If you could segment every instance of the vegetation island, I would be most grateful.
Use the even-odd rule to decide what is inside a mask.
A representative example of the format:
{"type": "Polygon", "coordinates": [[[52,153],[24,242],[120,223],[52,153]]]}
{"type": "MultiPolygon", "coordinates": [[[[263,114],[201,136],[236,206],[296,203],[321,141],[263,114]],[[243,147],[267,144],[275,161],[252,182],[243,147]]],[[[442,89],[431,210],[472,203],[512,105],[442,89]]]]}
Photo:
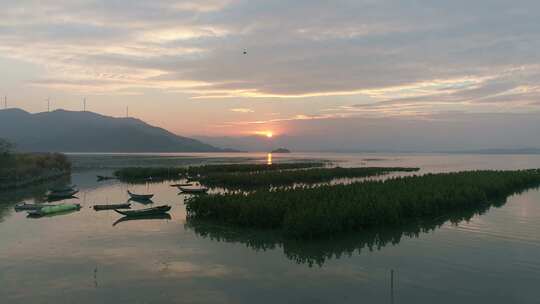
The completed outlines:
{"type": "Polygon", "coordinates": [[[420,175],[390,178],[385,180],[374,180],[342,185],[323,185],[312,187],[265,189],[249,192],[233,192],[193,197],[185,202],[189,219],[210,220],[234,226],[278,230],[286,237],[297,239],[310,239],[330,236],[345,232],[358,231],[375,228],[384,228],[413,223],[419,221],[431,220],[463,210],[483,208],[498,204],[511,194],[540,185],[540,169],[509,171],[474,171],[420,175]]]}
{"type": "Polygon", "coordinates": [[[204,186],[225,189],[215,194],[193,196],[185,201],[189,221],[211,221],[220,225],[228,225],[232,227],[275,230],[285,238],[298,239],[328,238],[343,233],[401,226],[443,218],[450,218],[455,214],[465,210],[482,211],[501,204],[509,195],[540,185],[540,169],[505,171],[485,170],[416,175],[419,168],[395,167],[366,167],[350,168],[334,167],[328,162],[299,162],[272,164],[230,164],[208,165],[179,168],[125,168],[114,172],[120,180],[131,182],[150,180],[178,179],[184,177],[197,180],[204,186]]]}
{"type": "Polygon", "coordinates": [[[291,153],[291,151],[285,148],[279,148],[277,149],[273,150],[269,153],[291,153]]]}

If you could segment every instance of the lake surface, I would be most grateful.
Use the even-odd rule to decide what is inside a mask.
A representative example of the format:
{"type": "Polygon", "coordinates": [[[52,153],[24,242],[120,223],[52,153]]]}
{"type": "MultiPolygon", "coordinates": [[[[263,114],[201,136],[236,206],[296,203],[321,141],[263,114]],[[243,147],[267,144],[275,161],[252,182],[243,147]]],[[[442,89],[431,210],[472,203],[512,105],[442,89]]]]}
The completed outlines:
{"type": "MultiPolygon", "coordinates": [[[[150,165],[228,162],[269,162],[267,154],[229,154],[96,155],[72,155],[77,169],[72,175],[71,182],[78,185],[81,191],[76,201],[84,207],[79,211],[59,216],[34,219],[26,217],[26,213],[13,211],[14,203],[37,200],[45,192],[46,185],[4,194],[0,200],[0,303],[211,303],[540,303],[540,297],[537,292],[540,279],[540,190],[534,189],[509,197],[505,204],[458,223],[428,223],[385,231],[364,231],[332,240],[305,242],[283,240],[273,233],[233,229],[211,224],[187,221],[183,202],[186,197],[166,183],[130,185],[116,181],[96,182],[95,174],[110,174],[111,167],[138,164],[150,165]],[[95,204],[126,202],[128,189],[134,192],[154,192],[156,204],[166,203],[173,206],[170,219],[153,219],[116,222],[122,217],[113,211],[95,211],[89,207],[95,204]]],[[[346,154],[294,154],[272,155],[271,162],[311,159],[328,159],[336,161],[342,166],[420,166],[422,173],[482,169],[540,168],[540,155],[346,154]]],[[[143,208],[140,204],[133,202],[134,208],[143,208]]]]}

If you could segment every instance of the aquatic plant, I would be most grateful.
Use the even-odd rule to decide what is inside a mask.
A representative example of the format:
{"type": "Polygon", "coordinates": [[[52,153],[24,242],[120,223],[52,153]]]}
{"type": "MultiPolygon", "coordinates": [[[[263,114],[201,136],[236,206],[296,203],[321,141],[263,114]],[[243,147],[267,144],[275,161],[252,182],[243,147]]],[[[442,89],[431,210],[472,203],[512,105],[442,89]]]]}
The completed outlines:
{"type": "Polygon", "coordinates": [[[286,257],[298,264],[304,264],[310,267],[316,265],[323,266],[327,261],[345,256],[359,255],[364,251],[370,252],[380,250],[388,245],[394,245],[400,243],[403,238],[412,238],[435,230],[448,222],[456,224],[462,221],[469,221],[473,216],[483,214],[489,210],[492,206],[497,207],[504,205],[504,200],[497,200],[491,205],[471,205],[461,210],[456,210],[437,217],[433,219],[413,221],[406,224],[389,227],[365,229],[360,233],[347,233],[328,239],[298,239],[286,238],[276,230],[264,230],[227,225],[216,221],[200,220],[192,217],[188,217],[185,224],[185,228],[191,230],[199,236],[220,242],[235,243],[243,244],[254,251],[261,251],[281,249],[286,257]]]}
{"type": "Polygon", "coordinates": [[[388,167],[371,167],[349,168],[335,167],[337,168],[316,168],[301,170],[251,172],[215,173],[209,174],[201,177],[199,181],[205,185],[211,187],[218,187],[240,189],[267,188],[271,187],[288,186],[296,184],[309,184],[327,182],[339,178],[357,178],[370,177],[382,175],[392,172],[411,172],[418,171],[418,168],[388,167]]]}
{"type": "Polygon", "coordinates": [[[432,219],[460,210],[491,205],[511,194],[532,187],[540,185],[540,171],[536,169],[511,171],[472,171],[392,178],[384,181],[370,181],[345,185],[327,185],[311,188],[267,190],[261,190],[249,193],[233,193],[194,197],[186,200],[186,208],[190,218],[215,220],[225,223],[238,226],[281,230],[287,237],[307,239],[333,235],[347,231],[355,231],[377,227],[385,227],[404,224],[421,219],[432,219]]]}
{"type": "Polygon", "coordinates": [[[337,178],[356,178],[376,176],[393,172],[416,172],[418,168],[385,167],[337,168],[320,168],[327,163],[319,162],[309,162],[307,163],[285,163],[268,165],[264,164],[243,164],[209,165],[197,166],[182,168],[126,168],[115,171],[115,175],[121,180],[129,182],[135,182],[139,180],[145,180],[151,177],[154,181],[179,179],[181,177],[191,177],[196,179],[201,183],[210,187],[218,187],[240,189],[266,188],[299,184],[309,184],[330,181],[337,178]]]}
{"type": "Polygon", "coordinates": [[[133,181],[145,179],[151,177],[154,179],[171,180],[177,179],[181,176],[204,177],[212,174],[216,174],[248,172],[262,172],[280,170],[290,170],[312,168],[325,166],[328,162],[298,162],[295,163],[257,164],[217,164],[197,166],[181,167],[129,167],[120,169],[114,172],[115,176],[124,181],[133,181]]]}
{"type": "Polygon", "coordinates": [[[71,164],[64,154],[56,153],[9,153],[0,157],[0,179],[10,180],[15,179],[24,179],[28,177],[34,178],[40,175],[46,174],[53,171],[64,172],[69,172],[71,169],[71,164]]]}

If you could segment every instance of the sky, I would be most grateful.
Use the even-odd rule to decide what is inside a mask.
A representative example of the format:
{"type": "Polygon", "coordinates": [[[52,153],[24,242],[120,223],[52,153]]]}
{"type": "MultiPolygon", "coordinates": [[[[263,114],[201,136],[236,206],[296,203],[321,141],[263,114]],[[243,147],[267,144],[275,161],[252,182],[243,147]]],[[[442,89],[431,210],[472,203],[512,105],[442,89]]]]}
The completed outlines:
{"type": "Polygon", "coordinates": [[[77,1],[0,0],[0,95],[7,96],[8,106],[35,112],[47,111],[47,97],[53,109],[82,110],[84,97],[87,110],[113,116],[125,116],[127,106],[130,115],[185,136],[237,137],[257,134],[263,139],[269,134],[301,139],[313,148],[344,145],[353,149],[424,149],[536,147],[540,105],[540,2],[499,0],[453,1],[426,0],[394,1],[387,0],[325,1],[312,0],[276,1],[248,0],[146,1],[131,0],[77,1]]]}

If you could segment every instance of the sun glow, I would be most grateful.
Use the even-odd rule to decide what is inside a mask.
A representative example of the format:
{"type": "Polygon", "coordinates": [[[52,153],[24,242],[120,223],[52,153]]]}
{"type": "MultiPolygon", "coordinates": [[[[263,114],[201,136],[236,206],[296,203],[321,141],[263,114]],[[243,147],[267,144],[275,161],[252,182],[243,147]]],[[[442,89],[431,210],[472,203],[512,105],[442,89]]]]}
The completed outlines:
{"type": "Polygon", "coordinates": [[[255,132],[255,134],[267,137],[268,138],[272,138],[274,135],[272,131],[259,131],[255,132]]]}

